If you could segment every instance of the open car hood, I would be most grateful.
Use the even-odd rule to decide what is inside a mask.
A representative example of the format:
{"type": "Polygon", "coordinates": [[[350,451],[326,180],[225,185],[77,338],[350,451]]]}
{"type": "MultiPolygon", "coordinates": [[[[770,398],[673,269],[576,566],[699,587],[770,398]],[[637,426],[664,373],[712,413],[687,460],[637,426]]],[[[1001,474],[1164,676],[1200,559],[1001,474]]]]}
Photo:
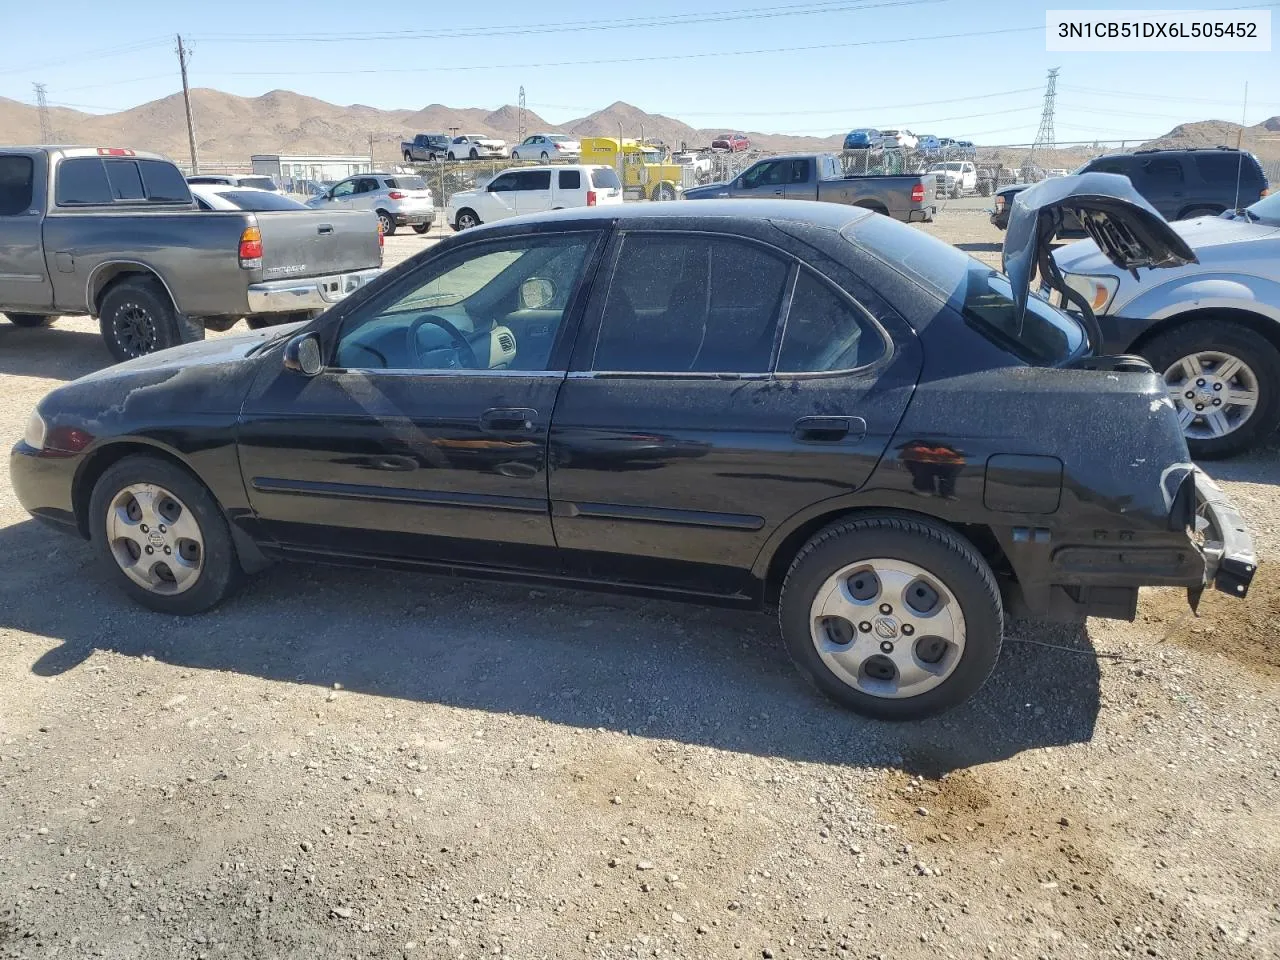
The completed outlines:
{"type": "Polygon", "coordinates": [[[1174,267],[1197,262],[1196,255],[1187,243],[1146,199],[1135,190],[1127,177],[1118,174],[1090,173],[1045,180],[1013,195],[1003,255],[1003,268],[1010,281],[1017,313],[1017,326],[1020,331],[1036,267],[1049,258],[1050,244],[1066,212],[1073,213],[1102,252],[1116,267],[1137,273],[1137,267],[1174,267]]]}

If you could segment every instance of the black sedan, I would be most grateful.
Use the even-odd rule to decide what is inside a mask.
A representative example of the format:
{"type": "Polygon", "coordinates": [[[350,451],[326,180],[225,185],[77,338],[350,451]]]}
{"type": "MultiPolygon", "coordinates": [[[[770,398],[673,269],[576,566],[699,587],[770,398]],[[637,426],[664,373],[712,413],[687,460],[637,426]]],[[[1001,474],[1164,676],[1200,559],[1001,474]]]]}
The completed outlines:
{"type": "MultiPolygon", "coordinates": [[[[1031,245],[1010,254],[1018,283],[918,231],[864,210],[820,203],[717,201],[560,211],[471,230],[412,258],[310,323],[178,347],[104,370],[55,390],[41,402],[11,460],[17,496],[33,515],[86,537],[126,593],[158,612],[196,614],[226,598],[242,578],[276,559],[400,565],[441,572],[654,594],[700,602],[778,607],[782,636],[795,662],[827,694],[869,716],[921,718],[964,701],[981,686],[999,657],[1005,613],[1133,618],[1139,585],[1161,584],[1244,593],[1254,570],[1251,542],[1230,505],[1193,466],[1161,380],[1140,361],[1091,358],[1086,326],[1027,293],[1026,267],[1047,210],[1031,210],[1031,245]]],[[[1122,257],[1152,236],[1130,224],[1122,257]]],[[[1123,203],[1097,216],[1123,218],[1123,203]]]]}

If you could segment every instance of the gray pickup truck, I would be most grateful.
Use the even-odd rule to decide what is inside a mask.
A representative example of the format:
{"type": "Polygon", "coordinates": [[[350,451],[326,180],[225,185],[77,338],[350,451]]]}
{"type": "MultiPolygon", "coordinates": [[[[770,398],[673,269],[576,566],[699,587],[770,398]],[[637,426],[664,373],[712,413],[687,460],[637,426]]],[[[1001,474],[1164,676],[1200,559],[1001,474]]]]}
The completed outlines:
{"type": "Polygon", "coordinates": [[[119,361],[204,337],[205,329],[224,330],[243,317],[253,326],[305,319],[379,275],[383,251],[376,218],[370,211],[199,211],[178,167],[162,157],[122,148],[0,147],[0,310],[17,326],[44,326],[60,315],[96,316],[110,353],[119,361]]]}
{"type": "Polygon", "coordinates": [[[446,134],[417,134],[413,140],[401,141],[401,152],[405,163],[420,162],[432,162],[446,159],[452,141],[446,134]]]}
{"type": "Polygon", "coordinates": [[[930,222],[935,214],[936,176],[931,174],[873,175],[845,176],[838,156],[828,153],[778,156],[760,160],[733,180],[684,190],[684,199],[741,198],[779,198],[831,202],[867,208],[905,222],[930,222]]]}

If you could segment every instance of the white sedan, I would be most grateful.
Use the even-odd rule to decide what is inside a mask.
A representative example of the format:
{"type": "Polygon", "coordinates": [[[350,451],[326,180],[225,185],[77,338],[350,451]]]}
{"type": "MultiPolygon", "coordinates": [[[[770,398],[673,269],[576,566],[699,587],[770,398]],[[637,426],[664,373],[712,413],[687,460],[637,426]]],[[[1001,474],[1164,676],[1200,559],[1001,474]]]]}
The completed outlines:
{"type": "Polygon", "coordinates": [[[527,137],[511,150],[511,158],[522,160],[537,160],[545,163],[549,161],[562,160],[577,161],[582,153],[579,141],[562,134],[534,134],[527,137]]]}

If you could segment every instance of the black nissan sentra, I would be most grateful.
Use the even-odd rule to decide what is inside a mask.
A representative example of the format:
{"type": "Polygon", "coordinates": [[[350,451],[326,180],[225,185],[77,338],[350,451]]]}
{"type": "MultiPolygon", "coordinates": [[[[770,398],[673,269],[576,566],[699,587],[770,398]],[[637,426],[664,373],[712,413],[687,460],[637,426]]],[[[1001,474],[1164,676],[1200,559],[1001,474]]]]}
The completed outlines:
{"type": "Polygon", "coordinates": [[[1139,358],[1091,355],[1092,314],[1061,312],[1027,290],[1058,219],[1070,210],[1120,266],[1137,268],[1184,262],[1193,255],[1122,177],[1058,179],[1020,194],[1005,255],[1009,277],[922,233],[870,211],[817,203],[730,200],[570,210],[468,231],[402,264],[310,323],[189,344],[109,368],[55,390],[41,402],[11,459],[15,491],[31,514],[86,537],[125,593],[156,611],[194,615],[227,598],[243,578],[275,559],[376,563],[778,609],[782,638],[799,668],[842,704],[877,718],[916,719],[959,704],[981,687],[999,657],[1005,615],[1134,618],[1140,585],[1181,585],[1195,604],[1206,585],[1244,596],[1255,567],[1251,540],[1234,508],[1192,463],[1162,380],[1139,358]]]}

